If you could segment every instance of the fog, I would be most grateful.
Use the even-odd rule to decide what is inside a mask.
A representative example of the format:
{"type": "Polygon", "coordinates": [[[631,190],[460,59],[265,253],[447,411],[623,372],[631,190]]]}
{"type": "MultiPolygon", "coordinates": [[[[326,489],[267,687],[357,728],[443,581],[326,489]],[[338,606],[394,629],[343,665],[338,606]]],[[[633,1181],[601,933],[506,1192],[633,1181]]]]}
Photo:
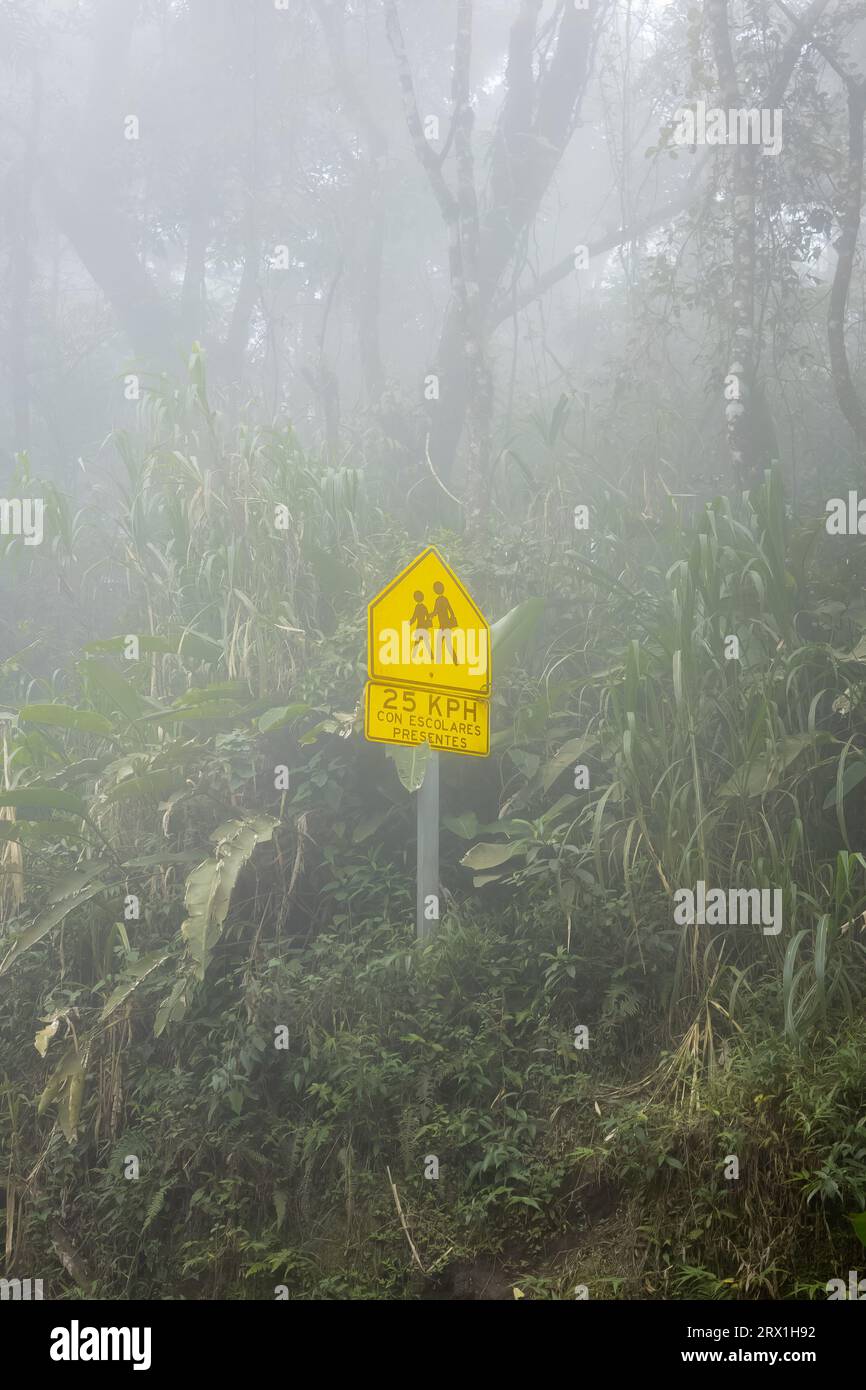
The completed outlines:
{"type": "MultiPolygon", "coordinates": [[[[639,1373],[681,1361],[692,1338],[724,1342],[726,1360],[787,1358],[804,1360],[818,1326],[823,1379],[855,1320],[823,1322],[823,1302],[864,1298],[866,1026],[866,275],[863,251],[866,0],[0,0],[0,1301],[61,1301],[51,1361],[122,1360],[161,1372],[188,1302],[594,1300],[581,1340],[639,1373]],[[146,1302],[136,1326],[88,1327],[77,1303],[146,1302]]],[[[185,1323],[173,1370],[260,1372],[252,1351],[286,1351],[289,1310],[268,1322],[185,1323]]]]}
{"type": "MultiPolygon", "coordinates": [[[[564,394],[585,409],[607,410],[614,391],[619,448],[641,452],[648,395],[665,431],[673,415],[699,433],[708,476],[724,475],[724,407],[720,387],[731,361],[732,158],[672,141],[676,111],[714,92],[712,27],[682,5],[594,3],[589,8],[489,0],[473,6],[471,33],[457,39],[457,8],[416,0],[401,4],[298,0],[68,3],[4,0],[0,14],[5,103],[0,152],[4,193],[2,311],[7,337],[0,415],[4,461],[25,450],[44,475],[66,482],[111,430],[130,421],[122,380],[130,371],[183,373],[194,342],[206,353],[210,379],[228,408],[254,401],[261,418],[287,420],[332,458],[366,466],[387,447],[411,479],[429,429],[433,461],[444,482],[457,469],[468,400],[460,300],[464,280],[477,273],[480,347],[491,377],[498,448],[539,404],[564,394]],[[449,209],[465,202],[463,280],[449,260],[449,209]],[[423,393],[432,373],[442,378],[435,411],[423,393]]],[[[771,452],[807,467],[833,413],[826,351],[792,311],[791,295],[829,288],[836,149],[844,140],[844,95],[838,75],[815,47],[788,61],[794,23],[773,5],[752,7],[756,27],[740,36],[745,79],[752,94],[786,85],[784,149],[759,165],[758,250],[763,284],[755,288],[761,340],[750,363],[757,474],[771,452]],[[805,353],[810,363],[806,433],[790,437],[805,353]]],[[[862,24],[819,7],[849,61],[863,48],[862,24]]],[[[689,467],[681,441],[666,445],[678,470],[689,467]]]]}

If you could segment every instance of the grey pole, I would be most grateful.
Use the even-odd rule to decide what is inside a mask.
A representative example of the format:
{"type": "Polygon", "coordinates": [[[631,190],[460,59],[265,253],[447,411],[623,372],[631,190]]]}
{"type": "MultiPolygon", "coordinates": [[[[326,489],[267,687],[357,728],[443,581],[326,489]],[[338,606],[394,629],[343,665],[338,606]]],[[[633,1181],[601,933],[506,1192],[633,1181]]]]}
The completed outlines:
{"type": "Polygon", "coordinates": [[[439,882],[439,766],[438,753],[431,750],[423,782],[417,793],[417,872],[416,933],[419,940],[427,939],[432,935],[439,920],[440,887],[439,882]]]}

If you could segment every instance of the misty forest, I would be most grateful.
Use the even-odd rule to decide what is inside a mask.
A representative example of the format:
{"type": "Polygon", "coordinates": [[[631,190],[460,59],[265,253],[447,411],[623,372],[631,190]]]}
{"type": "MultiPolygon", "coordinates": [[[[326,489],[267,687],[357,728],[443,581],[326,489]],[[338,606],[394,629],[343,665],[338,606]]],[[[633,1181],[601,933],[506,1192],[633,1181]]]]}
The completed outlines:
{"type": "MultiPolygon", "coordinates": [[[[866,1261],[866,232],[864,228],[865,0],[0,0],[0,1269],[7,1280],[37,1277],[56,1300],[818,1300],[866,1261]],[[367,738],[368,604],[432,546],[490,624],[489,750],[485,757],[367,738]],[[416,921],[419,802],[438,776],[439,878],[425,926],[416,921]]],[[[433,621],[419,580],[417,632],[433,621]]]]}

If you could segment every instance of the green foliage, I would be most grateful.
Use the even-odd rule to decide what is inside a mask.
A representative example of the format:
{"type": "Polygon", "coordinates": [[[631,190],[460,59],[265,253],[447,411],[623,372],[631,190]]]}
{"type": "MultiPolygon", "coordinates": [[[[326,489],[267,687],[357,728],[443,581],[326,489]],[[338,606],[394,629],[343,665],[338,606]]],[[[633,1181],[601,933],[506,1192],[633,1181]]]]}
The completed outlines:
{"type": "MultiPolygon", "coordinates": [[[[493,753],[487,765],[442,757],[444,916],[435,939],[419,946],[413,934],[414,804],[425,754],[399,750],[397,769],[359,734],[365,602],[409,547],[356,476],[314,469],[292,436],[243,431],[230,442],[197,377],[190,402],[151,394],[151,437],[120,440],[130,482],[113,531],[105,511],[77,523],[75,547],[95,546],[110,601],[76,650],[58,631],[42,639],[65,658],[5,669],[0,1036],[7,1078],[0,1134],[15,1190],[38,1169],[40,1201],[18,1207],[17,1247],[63,1278],[41,1210],[62,1207],[106,1297],[271,1297],[281,1283],[296,1297],[418,1297],[477,1261],[508,1262],[523,1296],[566,1297],[575,1282],[622,1297],[792,1296],[820,1288],[853,1246],[863,1208],[864,859],[850,839],[863,814],[866,747],[861,606],[846,577],[815,578],[813,528],[788,513],[777,478],[735,504],[719,498],[688,516],[668,497],[650,522],[588,473],[579,485],[593,512],[593,543],[525,524],[514,562],[500,538],[464,554],[467,582],[494,623],[493,753]],[[711,886],[779,887],[785,912],[778,939],[749,926],[676,926],[671,894],[701,879],[711,886]],[[593,1252],[581,1268],[556,1253],[575,1227],[588,1232],[593,1252]],[[388,1174],[426,1271],[415,1272],[388,1174]],[[274,531],[273,508],[291,497],[290,533],[274,531]],[[629,1253],[608,1246],[612,1221],[628,1235],[629,1253]],[[127,1154],[140,1158],[140,1179],[120,1175],[127,1154]],[[722,1172],[730,1153],[741,1160],[739,1185],[722,1172]],[[441,1163],[437,1182],[423,1177],[428,1154],[441,1163]]],[[[463,537],[436,538],[459,566],[463,537]]]]}

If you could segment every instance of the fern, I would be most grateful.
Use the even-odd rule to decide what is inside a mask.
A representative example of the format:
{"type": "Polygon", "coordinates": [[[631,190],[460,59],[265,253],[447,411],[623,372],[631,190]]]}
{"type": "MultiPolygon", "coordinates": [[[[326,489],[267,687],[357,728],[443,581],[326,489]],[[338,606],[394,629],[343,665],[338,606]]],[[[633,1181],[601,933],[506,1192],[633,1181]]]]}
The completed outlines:
{"type": "Polygon", "coordinates": [[[142,1232],[146,1231],[151,1225],[164,1207],[166,1194],[170,1190],[172,1183],[163,1183],[149,1203],[142,1228],[142,1232]]]}

